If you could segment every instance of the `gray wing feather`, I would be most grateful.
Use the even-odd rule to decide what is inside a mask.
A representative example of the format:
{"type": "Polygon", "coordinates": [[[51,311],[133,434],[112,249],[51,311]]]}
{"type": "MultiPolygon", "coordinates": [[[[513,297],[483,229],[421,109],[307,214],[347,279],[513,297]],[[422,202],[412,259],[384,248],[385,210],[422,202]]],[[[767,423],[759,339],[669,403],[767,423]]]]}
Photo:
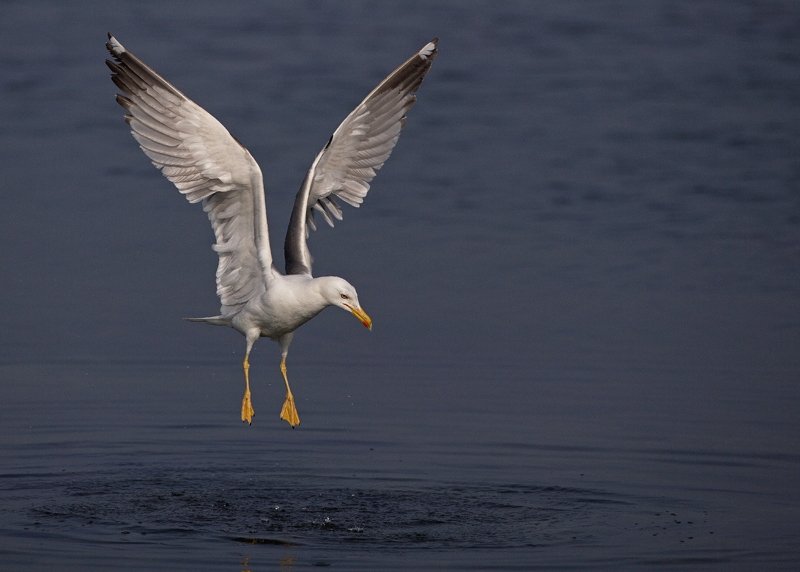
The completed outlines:
{"type": "Polygon", "coordinates": [[[128,112],[126,119],[133,136],[150,159],[190,202],[202,202],[216,236],[216,243],[213,247],[220,257],[216,276],[217,292],[222,302],[222,317],[232,316],[261,288],[273,269],[269,247],[261,171],[249,152],[212,116],[192,101],[126,49],[110,35],[106,46],[116,62],[107,61],[114,82],[123,94],[117,94],[117,101],[128,112]]]}
{"type": "Polygon", "coordinates": [[[306,242],[309,227],[316,230],[314,214],[318,212],[331,227],[334,219],[342,220],[342,211],[333,199],[335,197],[355,207],[359,207],[370,188],[370,183],[391,153],[405,124],[406,114],[416,101],[415,93],[429,70],[436,55],[438,40],[434,39],[386,78],[354,109],[336,130],[328,142],[315,159],[296,198],[284,246],[287,274],[311,273],[312,261],[306,242]]]}

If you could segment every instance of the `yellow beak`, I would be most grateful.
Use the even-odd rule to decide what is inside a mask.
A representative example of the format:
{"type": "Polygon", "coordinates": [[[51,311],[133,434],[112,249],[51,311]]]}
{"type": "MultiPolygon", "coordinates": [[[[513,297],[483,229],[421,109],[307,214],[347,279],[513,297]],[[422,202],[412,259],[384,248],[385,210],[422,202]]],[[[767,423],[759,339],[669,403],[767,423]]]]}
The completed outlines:
{"type": "Polygon", "coordinates": [[[349,306],[348,307],[353,315],[360,320],[362,324],[370,330],[372,329],[372,321],[370,317],[360,308],[353,308],[349,306]]]}

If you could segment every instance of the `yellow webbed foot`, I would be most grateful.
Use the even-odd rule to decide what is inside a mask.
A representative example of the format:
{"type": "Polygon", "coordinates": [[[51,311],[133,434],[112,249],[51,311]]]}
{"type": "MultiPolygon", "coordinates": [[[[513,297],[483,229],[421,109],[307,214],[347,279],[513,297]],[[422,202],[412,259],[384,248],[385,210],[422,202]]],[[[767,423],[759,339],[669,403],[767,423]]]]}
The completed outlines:
{"type": "Polygon", "coordinates": [[[300,424],[300,422],[293,396],[290,391],[288,394],[287,392],[286,400],[281,411],[280,418],[285,420],[293,427],[300,424]]]}
{"type": "Polygon", "coordinates": [[[245,392],[244,397],[242,403],[241,415],[242,421],[247,421],[249,425],[252,423],[252,418],[254,415],[254,411],[252,406],[251,399],[250,391],[249,390],[245,392]]]}

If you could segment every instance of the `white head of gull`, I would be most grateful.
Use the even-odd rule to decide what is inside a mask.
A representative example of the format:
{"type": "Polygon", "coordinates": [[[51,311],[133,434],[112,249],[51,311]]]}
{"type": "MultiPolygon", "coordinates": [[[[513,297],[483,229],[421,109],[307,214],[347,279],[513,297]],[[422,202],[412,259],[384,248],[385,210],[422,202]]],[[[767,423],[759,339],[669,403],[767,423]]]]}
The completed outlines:
{"type": "Polygon", "coordinates": [[[127,112],[125,118],[142,150],[191,203],[201,202],[216,235],[214,249],[220,257],[215,280],[222,307],[218,315],[189,320],[232,327],[246,337],[246,352],[243,364],[246,385],[240,418],[251,424],[254,413],[249,385],[249,355],[257,338],[266,337],[279,342],[282,355],[280,367],[286,387],[286,398],[280,416],[294,428],[300,421],[287,376],[286,359],[294,331],[328,306],[337,306],[351,313],[371,330],[372,321],[360,305],[355,287],[339,277],[312,277],[312,259],[306,243],[310,228],[315,229],[315,213],[319,213],[331,227],[334,219],[342,220],[342,212],[334,197],[357,208],[363,202],[375,173],[389,157],[405,123],[406,113],[416,101],[416,93],[437,54],[437,40],[431,41],[388,76],[346,117],[314,160],[295,199],[284,245],[286,274],[281,274],[275,267],[270,249],[262,173],[250,153],[221,123],[140,60],[109,34],[107,47],[115,62],[107,61],[113,81],[122,93],[115,98],[127,112]]]}

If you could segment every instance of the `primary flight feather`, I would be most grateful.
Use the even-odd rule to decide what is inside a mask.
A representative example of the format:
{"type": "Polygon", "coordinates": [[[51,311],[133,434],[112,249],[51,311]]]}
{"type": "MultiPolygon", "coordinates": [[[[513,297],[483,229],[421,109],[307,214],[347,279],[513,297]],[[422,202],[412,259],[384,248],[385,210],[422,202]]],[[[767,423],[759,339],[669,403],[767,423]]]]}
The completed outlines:
{"type": "Polygon", "coordinates": [[[371,330],[372,322],[359,303],[355,288],[340,277],[312,277],[312,259],[306,243],[310,229],[315,229],[315,212],[333,227],[333,219],[342,220],[342,212],[334,197],[357,208],[363,202],[375,173],[389,157],[405,123],[406,113],[416,101],[416,93],[437,53],[437,40],[431,41],[388,76],[346,117],[314,160],[296,197],[284,244],[286,275],[275,268],[270,248],[262,172],[250,153],[221,123],[122,46],[110,33],[106,46],[115,61],[106,61],[118,89],[117,101],[127,112],[125,118],[142,150],[191,203],[201,202],[214,230],[219,261],[216,275],[217,291],[221,301],[220,315],[190,320],[232,327],[246,337],[246,352],[243,364],[246,385],[241,414],[242,420],[250,423],[254,414],[249,385],[249,355],[257,338],[265,336],[280,343],[282,357],[280,367],[286,386],[286,398],[280,417],[294,426],[300,423],[287,375],[286,356],[295,330],[330,305],[349,311],[371,330]]]}

